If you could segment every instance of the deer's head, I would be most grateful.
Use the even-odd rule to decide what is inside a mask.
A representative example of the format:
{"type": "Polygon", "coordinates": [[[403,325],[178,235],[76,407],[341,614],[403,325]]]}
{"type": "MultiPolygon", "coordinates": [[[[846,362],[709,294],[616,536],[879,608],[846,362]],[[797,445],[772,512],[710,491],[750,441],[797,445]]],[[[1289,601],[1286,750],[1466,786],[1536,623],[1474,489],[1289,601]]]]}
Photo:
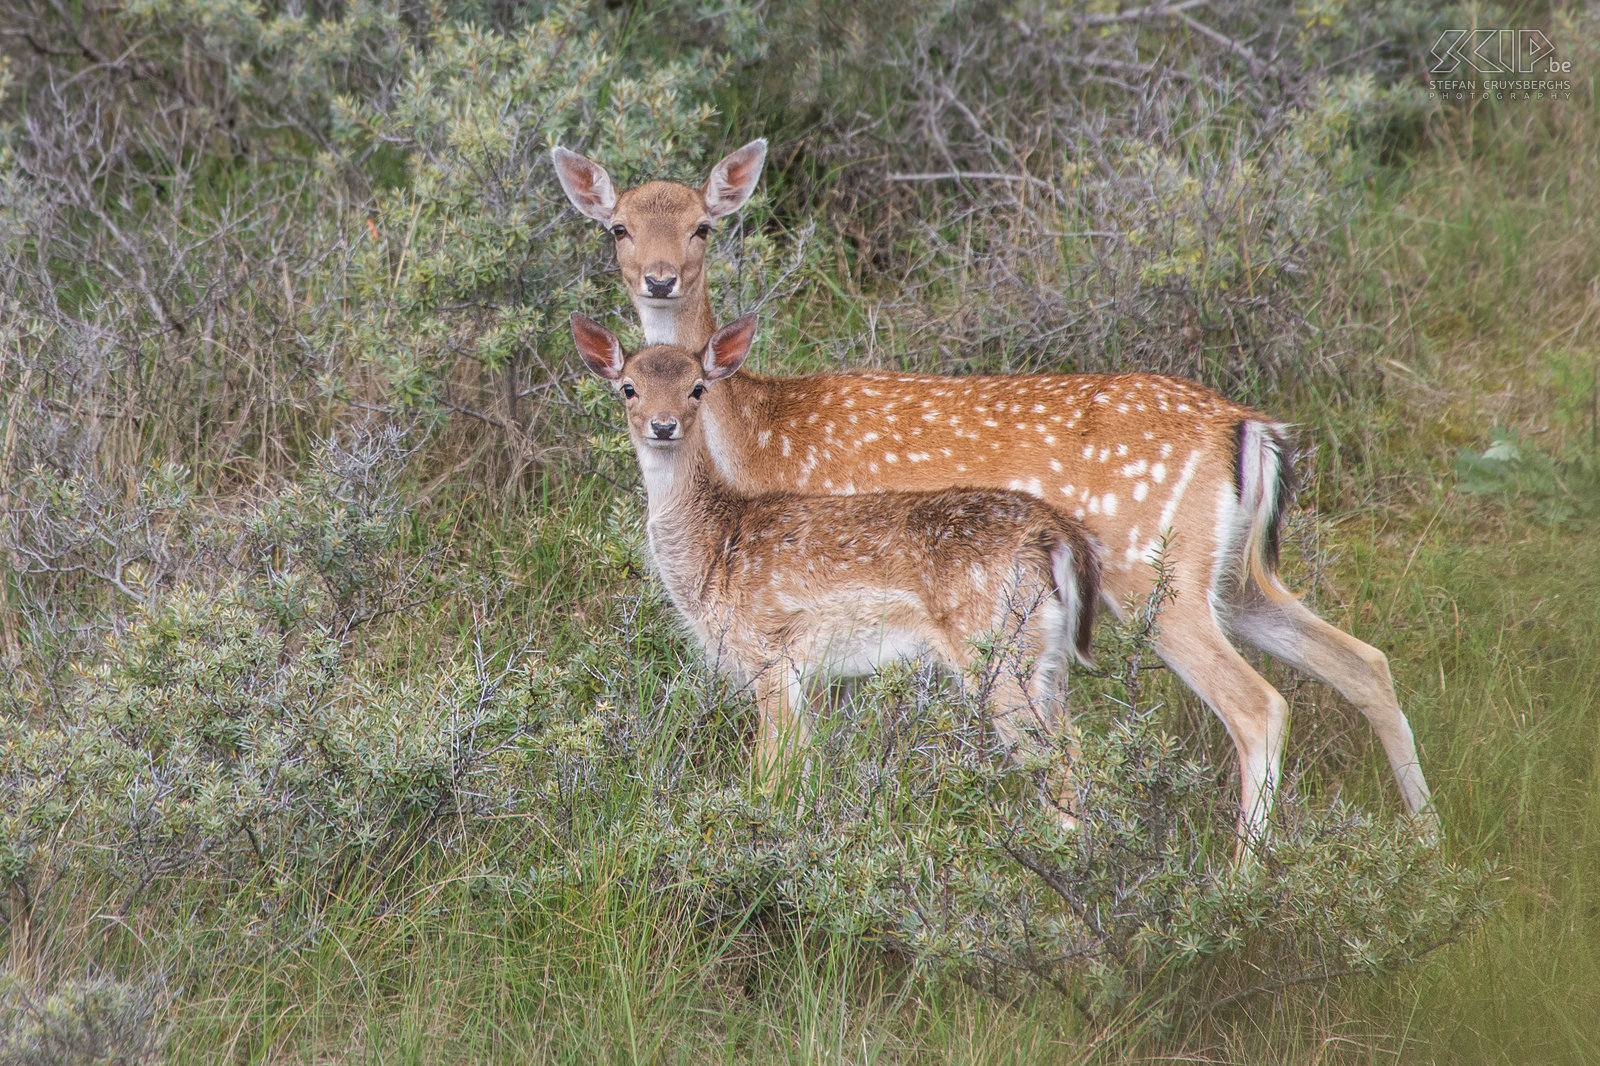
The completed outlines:
{"type": "Polygon", "coordinates": [[[715,166],[703,187],[696,189],[676,182],[652,181],[618,195],[605,168],[581,155],[556,146],[551,152],[557,175],[570,201],[579,211],[606,226],[615,238],[618,263],[635,305],[662,305],[701,293],[708,240],[713,222],[737,210],[749,199],[759,179],[767,149],[766,140],[757,139],[728,155],[715,166]]]}
{"type": "Polygon", "coordinates": [[[615,335],[584,315],[572,314],[571,323],[578,352],[590,369],[609,382],[622,398],[631,439],[642,457],[649,450],[670,452],[680,447],[683,441],[695,438],[703,395],[709,387],[735,373],[748,354],[756,329],[756,315],[749,314],[717,331],[699,354],[668,345],[649,346],[631,355],[624,352],[615,335]]]}

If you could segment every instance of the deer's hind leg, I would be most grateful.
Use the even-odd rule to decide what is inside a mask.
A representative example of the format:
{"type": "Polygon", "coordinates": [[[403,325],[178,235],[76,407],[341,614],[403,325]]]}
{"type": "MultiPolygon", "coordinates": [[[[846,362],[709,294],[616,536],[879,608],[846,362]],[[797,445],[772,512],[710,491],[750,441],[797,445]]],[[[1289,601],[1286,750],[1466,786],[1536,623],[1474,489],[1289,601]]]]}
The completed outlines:
{"type": "MultiPolygon", "coordinates": [[[[1047,595],[1025,612],[1012,630],[1016,637],[1000,653],[998,661],[987,665],[995,672],[989,682],[988,703],[993,726],[1014,761],[1026,750],[1049,750],[1064,712],[1063,673],[1067,643],[1058,636],[1067,630],[1060,604],[1047,595]]],[[[1063,825],[1074,829],[1079,822],[1074,814],[1076,783],[1070,771],[1059,772],[1048,786],[1051,803],[1063,825]]],[[[1078,750],[1074,743],[1068,750],[1069,763],[1077,762],[1078,750]]],[[[969,650],[968,660],[975,658],[969,650]]]]}
{"type": "Polygon", "coordinates": [[[1224,725],[1235,745],[1240,775],[1240,810],[1238,826],[1241,850],[1262,840],[1279,779],[1289,722],[1286,700],[1234,649],[1206,597],[1182,591],[1162,613],[1155,650],[1183,682],[1199,696],[1224,725]]]}
{"type": "Polygon", "coordinates": [[[1241,639],[1336,689],[1367,718],[1383,745],[1407,809],[1413,815],[1421,814],[1436,825],[1436,816],[1430,811],[1431,795],[1420,765],[1412,730],[1396,696],[1387,658],[1382,652],[1325,621],[1297,600],[1278,603],[1252,588],[1231,598],[1225,620],[1229,630],[1241,639]]]}

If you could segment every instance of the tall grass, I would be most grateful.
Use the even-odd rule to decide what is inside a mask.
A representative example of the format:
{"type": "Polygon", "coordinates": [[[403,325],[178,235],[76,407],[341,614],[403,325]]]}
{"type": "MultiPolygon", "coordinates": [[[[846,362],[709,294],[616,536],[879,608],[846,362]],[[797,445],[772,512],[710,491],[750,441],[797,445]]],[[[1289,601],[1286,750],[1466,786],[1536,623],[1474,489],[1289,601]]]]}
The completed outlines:
{"type": "Polygon", "coordinates": [[[1589,526],[1550,520],[1539,499],[1511,492],[1467,497],[1458,490],[1452,468],[1458,447],[1486,448],[1494,427],[1508,428],[1570,469],[1570,492],[1593,493],[1582,471],[1593,468],[1596,345],[1592,312],[1600,261],[1594,236],[1595,113],[1590,99],[1542,111],[1510,108],[1441,126],[1429,145],[1373,191],[1355,244],[1383,281],[1370,298],[1387,322],[1380,349],[1387,396],[1382,402],[1314,416],[1328,427],[1318,498],[1335,518],[1348,559],[1333,572],[1357,632],[1388,650],[1440,798],[1452,848],[1500,861],[1508,904],[1486,927],[1437,957],[1420,974],[1347,1000],[1353,1013],[1377,1008],[1409,1057],[1512,1062],[1592,1061],[1600,1055],[1593,1019],[1600,1006],[1600,913],[1595,908],[1597,731],[1600,685],[1587,665],[1597,651],[1597,551],[1589,526]]]}

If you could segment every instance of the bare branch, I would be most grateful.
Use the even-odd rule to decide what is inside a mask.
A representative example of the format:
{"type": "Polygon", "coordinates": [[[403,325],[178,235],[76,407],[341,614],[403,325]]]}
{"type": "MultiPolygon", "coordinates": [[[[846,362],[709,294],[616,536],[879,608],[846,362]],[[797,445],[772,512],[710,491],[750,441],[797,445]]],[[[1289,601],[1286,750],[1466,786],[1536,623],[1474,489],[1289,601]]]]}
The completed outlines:
{"type": "Polygon", "coordinates": [[[1191,29],[1245,60],[1252,74],[1258,76],[1266,74],[1270,69],[1268,64],[1243,44],[1185,14],[1178,14],[1181,21],[1191,29]]]}
{"type": "Polygon", "coordinates": [[[896,182],[925,182],[947,180],[999,181],[1028,183],[1055,193],[1054,187],[1047,182],[1029,175],[974,171],[948,171],[931,173],[892,173],[886,176],[886,180],[896,182]]]}
{"type": "Polygon", "coordinates": [[[1113,25],[1139,21],[1149,21],[1176,16],[1191,9],[1207,5],[1211,0],[1184,0],[1176,4],[1153,4],[1131,10],[1111,13],[1087,15],[1075,21],[1077,25],[1088,27],[1113,25]]]}

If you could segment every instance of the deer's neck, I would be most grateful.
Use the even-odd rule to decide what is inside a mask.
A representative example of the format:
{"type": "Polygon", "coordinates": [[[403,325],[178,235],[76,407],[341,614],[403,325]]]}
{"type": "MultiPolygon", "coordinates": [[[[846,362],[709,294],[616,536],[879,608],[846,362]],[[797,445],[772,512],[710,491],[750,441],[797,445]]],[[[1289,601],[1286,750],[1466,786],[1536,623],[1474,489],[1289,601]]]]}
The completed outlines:
{"type": "Polygon", "coordinates": [[[778,395],[771,380],[742,370],[708,390],[700,418],[710,459],[724,483],[743,493],[754,494],[764,490],[763,486],[751,479],[748,467],[775,448],[782,452],[782,442],[772,440],[773,405],[778,395]]]}
{"type": "Polygon", "coordinates": [[[715,331],[716,327],[706,286],[703,279],[696,290],[671,300],[656,300],[633,294],[632,299],[641,320],[646,345],[672,345],[696,352],[702,350],[715,331]]]}
{"type": "Polygon", "coordinates": [[[719,519],[726,514],[729,491],[723,483],[708,452],[703,432],[697,426],[681,447],[669,451],[636,445],[647,496],[647,534],[653,561],[675,604],[692,618],[698,606],[711,544],[718,537],[719,519]]]}

